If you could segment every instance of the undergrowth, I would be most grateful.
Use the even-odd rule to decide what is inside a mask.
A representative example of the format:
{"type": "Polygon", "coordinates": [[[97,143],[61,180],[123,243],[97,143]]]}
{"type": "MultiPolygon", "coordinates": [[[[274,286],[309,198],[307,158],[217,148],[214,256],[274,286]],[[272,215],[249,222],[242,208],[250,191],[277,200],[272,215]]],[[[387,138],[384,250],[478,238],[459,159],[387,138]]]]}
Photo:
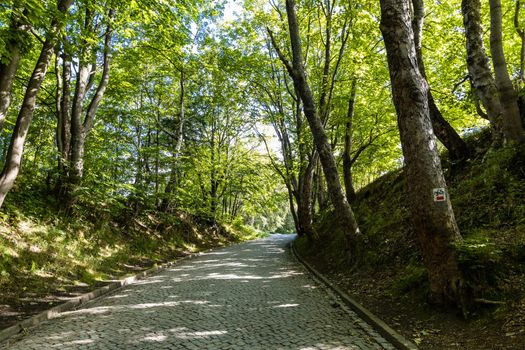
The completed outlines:
{"type": "Polygon", "coordinates": [[[25,190],[12,192],[0,215],[0,288],[2,292],[0,303],[15,305],[23,304],[32,298],[39,298],[51,293],[72,291],[79,287],[97,285],[109,280],[113,280],[166,261],[208,248],[260,237],[260,233],[238,221],[228,224],[222,224],[181,212],[164,213],[146,209],[136,212],[132,211],[125,205],[95,207],[85,203],[80,203],[73,216],[57,212],[54,197],[46,194],[44,190],[32,189],[30,196],[25,190]]]}
{"type": "MultiPolygon", "coordinates": [[[[448,164],[445,157],[443,161],[453,207],[463,240],[457,247],[459,262],[467,283],[477,298],[496,302],[503,301],[507,303],[517,302],[525,297],[525,165],[524,148],[518,149],[510,147],[487,151],[485,134],[479,134],[468,141],[475,152],[472,158],[461,164],[448,164]]],[[[354,273],[386,275],[390,277],[383,293],[398,298],[407,296],[424,299],[427,293],[426,271],[419,255],[415,238],[411,228],[406,193],[406,182],[401,169],[386,175],[359,191],[353,207],[361,229],[365,236],[365,247],[359,253],[359,269],[354,273]]],[[[352,267],[346,263],[344,238],[333,219],[334,215],[329,212],[320,214],[317,219],[317,228],[322,238],[313,245],[304,238],[297,243],[298,249],[319,263],[328,265],[332,270],[344,272],[352,267]]]]}

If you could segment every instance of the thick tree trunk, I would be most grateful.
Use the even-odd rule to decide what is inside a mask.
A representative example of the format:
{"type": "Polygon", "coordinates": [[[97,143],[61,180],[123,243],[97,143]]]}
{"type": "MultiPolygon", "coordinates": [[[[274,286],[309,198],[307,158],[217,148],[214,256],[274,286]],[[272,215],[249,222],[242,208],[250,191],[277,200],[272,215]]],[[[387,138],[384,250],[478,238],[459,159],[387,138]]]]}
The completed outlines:
{"type": "Polygon", "coordinates": [[[11,101],[11,94],[13,82],[17,71],[20,59],[20,48],[14,43],[7,46],[10,53],[10,57],[7,63],[0,63],[0,129],[2,131],[5,120],[11,101]]]}
{"type": "Polygon", "coordinates": [[[346,193],[347,202],[351,203],[355,200],[356,192],[353,184],[352,169],[353,163],[351,156],[352,143],[353,125],[353,118],[355,107],[356,93],[356,89],[357,79],[354,77],[352,81],[350,96],[348,104],[348,108],[345,125],[344,147],[343,156],[343,176],[346,193]]]}
{"type": "Polygon", "coordinates": [[[300,193],[297,199],[297,215],[300,227],[301,233],[310,239],[314,240],[318,240],[318,234],[313,226],[312,207],[312,184],[315,165],[317,161],[317,156],[315,153],[314,155],[300,175],[300,180],[299,189],[300,193]]]}
{"type": "Polygon", "coordinates": [[[427,97],[428,85],[418,69],[417,59],[410,20],[410,9],[409,0],[381,0],[381,29],[387,51],[388,61],[392,85],[392,92],[397,114],[408,185],[408,195],[413,226],[418,239],[421,254],[428,271],[431,301],[442,304],[451,302],[462,304],[463,278],[458,266],[457,255],[453,245],[462,240],[456,223],[443,176],[435,137],[432,130],[427,97]]]}
{"type": "Polygon", "coordinates": [[[522,126],[525,126],[525,96],[523,93],[523,87],[525,83],[525,29],[520,25],[519,20],[521,9],[522,4],[520,0],[517,0],[516,3],[514,17],[514,26],[516,31],[520,38],[521,47],[520,52],[520,68],[519,73],[518,92],[519,90],[518,99],[518,104],[520,112],[521,122],[522,120],[522,126]]]}
{"type": "MultiPolygon", "coordinates": [[[[34,70],[31,76],[26,90],[21,108],[19,112],[8,150],[4,167],[0,176],[0,208],[2,205],[5,197],[14,184],[20,169],[25,140],[32,118],[36,102],[36,98],[47,71],[50,62],[53,55],[58,34],[63,26],[63,21],[57,17],[52,21],[51,28],[43,45],[34,70]]],[[[71,4],[73,0],[58,0],[58,9],[61,13],[65,13],[71,4]]]]}
{"type": "Polygon", "coordinates": [[[502,19],[501,4],[500,0],[489,0],[490,6],[491,29],[490,34],[490,48],[495,75],[496,85],[498,87],[501,105],[503,114],[502,119],[502,129],[506,140],[520,142],[524,139],[523,131],[518,104],[518,97],[509,76],[503,49],[502,36],[502,19]]]}
{"type": "Polygon", "coordinates": [[[495,142],[499,142],[501,138],[502,126],[502,109],[497,88],[489,66],[489,59],[486,54],[483,42],[483,30],[481,26],[480,0],[462,0],[462,11],[465,30],[467,58],[467,65],[471,81],[475,91],[486,111],[489,119],[493,127],[493,134],[495,142]]]}
{"type": "MultiPolygon", "coordinates": [[[[84,157],[86,140],[93,126],[95,115],[106,90],[109,80],[111,56],[111,45],[112,29],[111,22],[114,14],[114,10],[109,10],[107,17],[108,22],[104,38],[104,46],[102,75],[95,92],[89,103],[83,121],[82,118],[84,111],[84,101],[94,81],[92,78],[95,72],[95,63],[90,64],[82,57],[80,60],[71,112],[70,133],[70,145],[68,151],[68,169],[66,183],[66,205],[68,208],[72,205],[76,198],[74,191],[81,181],[83,177],[84,169],[84,157]]],[[[86,27],[89,31],[94,14],[86,10],[86,27]]],[[[80,57],[85,55],[81,49],[80,57]]]]}
{"type": "MultiPolygon", "coordinates": [[[[8,110],[10,106],[12,95],[11,97],[12,88],[21,57],[21,45],[22,47],[21,37],[25,31],[27,31],[29,26],[23,22],[22,18],[18,12],[21,9],[14,8],[11,16],[9,29],[8,33],[9,37],[5,44],[6,44],[5,50],[9,56],[3,57],[0,63],[0,131],[2,130],[8,110]]],[[[27,15],[27,11],[23,9],[23,15],[27,15]]]]}
{"type": "MultiPolygon", "coordinates": [[[[329,200],[327,196],[325,183],[322,168],[322,166],[318,160],[316,164],[314,176],[315,176],[315,186],[316,190],[315,193],[314,200],[317,200],[318,207],[320,212],[326,211],[329,206],[329,200]]],[[[313,209],[313,213],[315,213],[315,206],[311,209],[313,209]]]]}
{"type": "MultiPolygon", "coordinates": [[[[85,136],[82,123],[82,115],[84,99],[86,92],[90,69],[90,67],[84,63],[81,63],[76,77],[76,83],[71,115],[71,128],[70,130],[71,140],[69,152],[69,162],[68,166],[69,170],[67,183],[72,185],[76,184],[83,175],[83,149],[85,136]]],[[[67,191],[70,192],[71,188],[67,191]]]]}
{"type": "MultiPolygon", "coordinates": [[[[62,71],[60,75],[59,72],[58,57],[57,58],[57,67],[56,71],[57,77],[57,125],[56,134],[58,153],[58,170],[59,176],[55,191],[60,198],[64,193],[64,181],[68,175],[68,163],[71,138],[71,123],[70,112],[71,104],[70,100],[71,84],[71,57],[65,50],[62,54],[62,71]]],[[[57,52],[57,56],[61,54],[57,52]]]]}
{"type": "MultiPolygon", "coordinates": [[[[428,103],[430,111],[430,116],[434,132],[436,136],[449,152],[450,160],[455,161],[468,158],[469,153],[467,145],[452,126],[445,120],[436,104],[430,88],[427,93],[428,103]]],[[[414,34],[414,41],[419,69],[423,77],[427,80],[426,71],[423,59],[422,50],[422,39],[424,15],[424,4],[423,0],[412,0],[413,8],[413,15],[412,26],[414,34]]]]}
{"type": "Polygon", "coordinates": [[[290,37],[292,46],[293,64],[290,64],[279,49],[272,37],[272,42],[281,60],[285,65],[294,82],[294,86],[300,97],[303,102],[303,110],[311,130],[313,137],[315,146],[324,171],[329,196],[334,208],[340,224],[346,235],[349,245],[351,258],[355,258],[355,246],[358,240],[359,232],[358,225],[351,208],[344,195],[340,181],[336,163],[320,117],[316,108],[312,92],[308,84],[303,63],[302,51],[299,30],[294,6],[295,6],[294,0],[286,0],[286,6],[290,37]]]}

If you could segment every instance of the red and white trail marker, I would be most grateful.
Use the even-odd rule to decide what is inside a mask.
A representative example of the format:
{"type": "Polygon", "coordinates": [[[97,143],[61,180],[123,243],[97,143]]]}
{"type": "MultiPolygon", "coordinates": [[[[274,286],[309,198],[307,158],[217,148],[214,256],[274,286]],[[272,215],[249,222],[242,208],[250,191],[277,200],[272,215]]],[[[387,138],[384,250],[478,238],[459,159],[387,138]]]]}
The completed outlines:
{"type": "Polygon", "coordinates": [[[433,197],[433,201],[436,202],[445,202],[446,200],[446,192],[445,188],[434,188],[432,191],[433,197]]]}

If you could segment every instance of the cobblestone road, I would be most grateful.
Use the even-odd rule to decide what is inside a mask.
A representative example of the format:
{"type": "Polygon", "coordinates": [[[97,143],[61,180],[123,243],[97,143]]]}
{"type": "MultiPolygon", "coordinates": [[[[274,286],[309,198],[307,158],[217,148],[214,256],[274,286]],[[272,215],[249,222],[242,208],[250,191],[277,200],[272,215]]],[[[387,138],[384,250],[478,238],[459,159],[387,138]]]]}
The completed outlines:
{"type": "Polygon", "coordinates": [[[193,258],[87,304],[81,309],[64,313],[58,318],[46,322],[32,330],[19,341],[10,346],[9,350],[76,349],[248,349],[394,349],[355,314],[339,304],[329,291],[315,282],[285,247],[293,236],[274,235],[266,239],[255,241],[209,252],[193,258]]]}

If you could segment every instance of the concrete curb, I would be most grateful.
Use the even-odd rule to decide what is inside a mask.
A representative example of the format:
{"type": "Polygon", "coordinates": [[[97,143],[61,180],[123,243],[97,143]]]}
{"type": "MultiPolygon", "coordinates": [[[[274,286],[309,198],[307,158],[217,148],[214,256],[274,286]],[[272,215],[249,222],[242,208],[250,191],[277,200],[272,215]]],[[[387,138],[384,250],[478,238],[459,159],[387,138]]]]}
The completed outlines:
{"type": "Polygon", "coordinates": [[[368,310],[361,305],[332,283],[324,276],[302,258],[297,252],[292,241],[290,245],[293,254],[297,259],[301,263],[318,279],[321,281],[337,294],[349,307],[368,323],[387,340],[393,344],[397,348],[401,350],[418,350],[417,346],[405,338],[368,310]]]}
{"type": "MultiPolygon", "coordinates": [[[[61,313],[72,310],[88,302],[105,295],[120,288],[135,282],[165,269],[171,267],[191,258],[199,255],[201,253],[194,253],[170,262],[148,269],[137,274],[117,281],[92,291],[73,298],[65,302],[17,323],[7,328],[0,331],[0,348],[9,345],[15,336],[25,332],[30,328],[35,327],[45,321],[58,317],[61,313]]],[[[222,247],[216,247],[202,252],[209,252],[222,247]]]]}

